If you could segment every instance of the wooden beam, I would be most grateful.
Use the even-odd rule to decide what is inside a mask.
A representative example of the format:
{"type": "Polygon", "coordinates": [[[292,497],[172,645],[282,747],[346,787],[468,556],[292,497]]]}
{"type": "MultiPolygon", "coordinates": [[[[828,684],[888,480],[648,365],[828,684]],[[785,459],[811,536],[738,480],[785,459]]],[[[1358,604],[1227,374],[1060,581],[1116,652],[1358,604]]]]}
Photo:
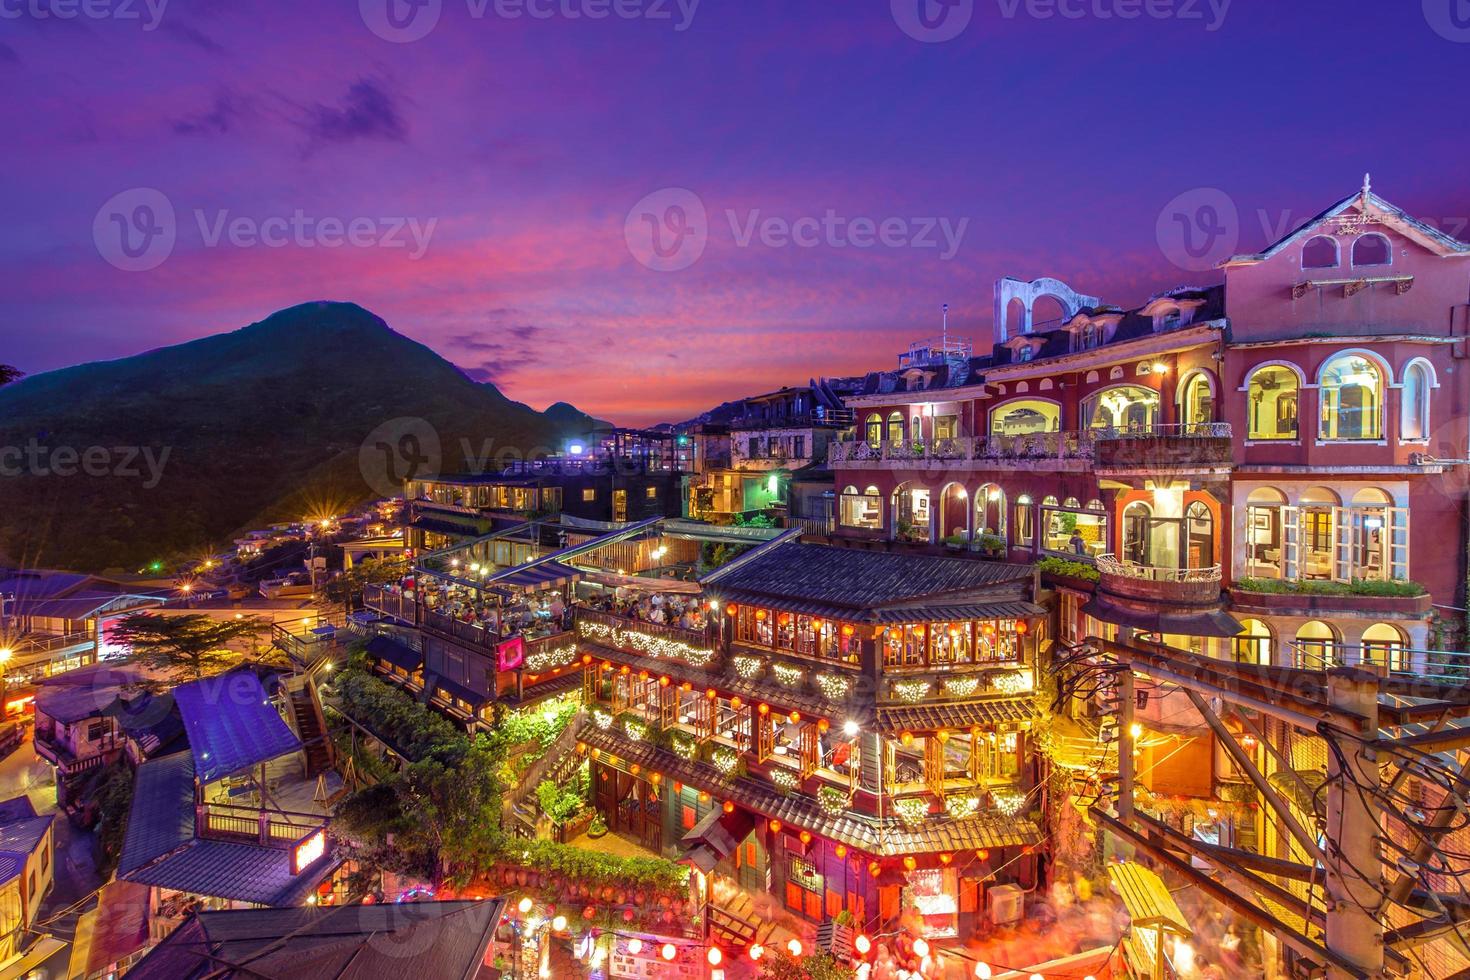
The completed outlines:
{"type": "Polygon", "coordinates": [[[1156,847],[1151,840],[1104,811],[1094,808],[1091,815],[1116,834],[1150,853],[1154,858],[1204,893],[1225,905],[1249,921],[1270,933],[1300,955],[1316,963],[1330,963],[1347,976],[1364,980],[1370,980],[1369,975],[1350,962],[1335,955],[1275,916],[1259,908],[1244,897],[1220,882],[1194,869],[1190,864],[1164,849],[1156,847]]]}

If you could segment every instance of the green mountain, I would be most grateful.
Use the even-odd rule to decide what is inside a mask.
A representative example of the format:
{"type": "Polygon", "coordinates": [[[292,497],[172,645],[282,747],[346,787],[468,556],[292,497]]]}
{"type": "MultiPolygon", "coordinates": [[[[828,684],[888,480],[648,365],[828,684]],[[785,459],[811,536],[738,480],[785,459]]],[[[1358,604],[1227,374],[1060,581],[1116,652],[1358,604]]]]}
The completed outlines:
{"type": "Polygon", "coordinates": [[[595,421],[566,405],[543,415],[507,398],[492,386],[475,382],[430,349],[391,330],[382,320],[354,304],[319,302],[289,308],[239,330],[114,361],[87,364],[38,375],[0,388],[0,552],[29,565],[90,569],[137,566],[158,558],[219,550],[242,528],[342,511],[355,504],[397,491],[408,474],[490,471],[511,460],[552,450],[593,430],[595,421]]]}

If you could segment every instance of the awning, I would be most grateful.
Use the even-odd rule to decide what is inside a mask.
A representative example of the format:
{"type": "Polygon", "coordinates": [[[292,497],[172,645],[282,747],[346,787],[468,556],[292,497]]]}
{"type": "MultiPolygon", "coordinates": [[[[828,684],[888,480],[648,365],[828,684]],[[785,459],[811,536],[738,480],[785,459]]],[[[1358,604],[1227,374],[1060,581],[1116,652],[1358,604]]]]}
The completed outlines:
{"type": "Polygon", "coordinates": [[[548,588],[576,581],[581,578],[583,573],[577,569],[559,562],[550,561],[515,569],[496,577],[495,581],[501,585],[530,590],[548,588]]]}
{"type": "Polygon", "coordinates": [[[925,732],[946,729],[967,729],[973,726],[991,726],[1003,724],[1019,724],[1032,721],[1035,715],[1034,698],[1029,695],[1023,697],[1008,697],[944,704],[931,704],[889,707],[880,707],[877,712],[878,730],[885,732],[925,732]]]}
{"type": "Polygon", "coordinates": [[[706,874],[711,873],[718,862],[734,852],[755,827],[755,817],[748,811],[738,808],[727,814],[719,808],[713,810],[680,839],[688,849],[680,860],[688,862],[706,874]]]}
{"type": "Polygon", "coordinates": [[[460,683],[451,679],[436,675],[430,675],[425,681],[425,691],[432,692],[437,689],[445,692],[456,698],[465,702],[476,710],[491,702],[491,696],[475,691],[460,683]]]}
{"type": "Polygon", "coordinates": [[[1169,890],[1155,872],[1135,862],[1124,862],[1110,865],[1108,869],[1109,876],[1128,912],[1133,926],[1137,928],[1146,928],[1162,926],[1165,930],[1186,938],[1192,936],[1192,930],[1169,890]]]}
{"type": "Polygon", "coordinates": [[[657,578],[619,574],[595,570],[588,570],[582,574],[586,581],[612,588],[636,589],[651,592],[697,594],[703,592],[699,583],[675,579],[657,578]]]}
{"type": "Polygon", "coordinates": [[[300,750],[303,746],[267,696],[259,676],[247,667],[182,685],[174,689],[174,700],[180,712],[194,758],[196,773],[201,783],[207,783],[300,750]]]}
{"type": "Polygon", "coordinates": [[[996,602],[879,609],[873,611],[872,618],[880,623],[900,623],[1003,619],[1023,619],[1043,616],[1047,614],[1044,608],[1033,603],[1018,600],[996,602]]]}
{"type": "Polygon", "coordinates": [[[366,644],[365,650],[371,656],[399,667],[411,673],[421,669],[424,661],[422,653],[387,636],[380,635],[375,637],[366,644]]]}
{"type": "Polygon", "coordinates": [[[1222,610],[1209,610],[1169,612],[1163,611],[1145,611],[1114,604],[1101,595],[1096,595],[1083,605],[1081,611],[1101,621],[1154,633],[1193,636],[1230,638],[1242,632],[1244,628],[1234,617],[1222,610]]]}

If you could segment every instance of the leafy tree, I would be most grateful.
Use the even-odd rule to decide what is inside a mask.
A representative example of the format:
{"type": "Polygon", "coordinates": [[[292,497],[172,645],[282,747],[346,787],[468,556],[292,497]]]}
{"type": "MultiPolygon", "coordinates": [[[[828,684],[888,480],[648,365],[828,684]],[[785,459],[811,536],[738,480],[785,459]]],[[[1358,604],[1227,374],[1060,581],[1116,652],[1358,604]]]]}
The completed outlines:
{"type": "Polygon", "coordinates": [[[332,604],[341,603],[346,611],[350,613],[360,599],[365,586],[397,582],[410,568],[406,559],[393,559],[365,559],[327,582],[322,592],[324,601],[332,604]]]}
{"type": "Polygon", "coordinates": [[[97,870],[105,877],[115,867],[120,855],[133,794],[133,779],[130,767],[115,763],[104,770],[105,774],[95,794],[99,815],[97,835],[101,856],[97,870]]]}
{"type": "Polygon", "coordinates": [[[10,365],[0,364],[0,387],[1,387],[19,380],[24,376],[24,372],[10,365]]]}
{"type": "Polygon", "coordinates": [[[253,641],[269,630],[269,623],[258,617],[251,616],[238,619],[218,620],[206,614],[164,615],[149,613],[136,613],[124,617],[113,629],[114,640],[131,648],[136,660],[141,666],[162,672],[174,683],[198,679],[221,672],[238,664],[242,658],[239,653],[230,649],[231,644],[246,639],[253,641]]]}

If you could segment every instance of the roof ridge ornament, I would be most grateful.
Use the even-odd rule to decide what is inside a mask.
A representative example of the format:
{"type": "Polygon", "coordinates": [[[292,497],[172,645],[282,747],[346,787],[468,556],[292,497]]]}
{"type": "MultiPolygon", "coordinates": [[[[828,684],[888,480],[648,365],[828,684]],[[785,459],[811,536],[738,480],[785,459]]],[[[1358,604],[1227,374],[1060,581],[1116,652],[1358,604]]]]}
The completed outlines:
{"type": "Polygon", "coordinates": [[[1341,237],[1347,237],[1359,235],[1370,225],[1382,224],[1381,220],[1370,213],[1372,205],[1372,194],[1371,173],[1365,173],[1363,184],[1357,204],[1358,211],[1354,214],[1342,214],[1334,219],[1334,234],[1341,237]]]}

